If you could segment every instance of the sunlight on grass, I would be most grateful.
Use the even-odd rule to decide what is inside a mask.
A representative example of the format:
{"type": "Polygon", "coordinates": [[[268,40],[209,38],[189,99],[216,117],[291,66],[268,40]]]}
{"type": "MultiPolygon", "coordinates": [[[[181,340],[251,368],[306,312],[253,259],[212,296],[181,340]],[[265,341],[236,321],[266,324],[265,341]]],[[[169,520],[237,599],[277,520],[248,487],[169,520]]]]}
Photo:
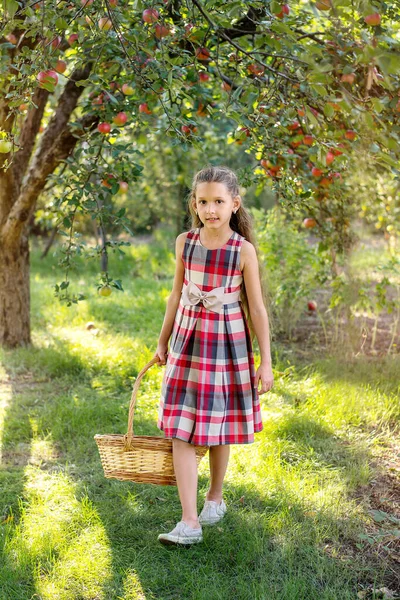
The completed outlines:
{"type": "Polygon", "coordinates": [[[3,374],[4,372],[0,366],[0,466],[2,462],[3,443],[4,421],[8,406],[11,400],[12,396],[12,390],[11,385],[5,383],[1,383],[1,381],[3,378],[3,374]]]}
{"type": "Polygon", "coordinates": [[[73,598],[91,599],[95,597],[100,598],[108,598],[104,594],[105,587],[111,575],[111,553],[108,540],[102,523],[90,501],[85,497],[79,500],[76,496],[76,485],[63,473],[47,473],[30,465],[26,470],[27,480],[25,488],[25,498],[20,522],[17,526],[13,536],[6,543],[6,555],[14,569],[28,569],[32,563],[36,564],[34,581],[37,592],[43,600],[69,600],[73,598]]]}
{"type": "MultiPolygon", "coordinates": [[[[150,596],[145,595],[138,576],[137,572],[135,570],[131,570],[126,574],[123,585],[124,589],[124,596],[119,600],[150,600],[150,596]]],[[[155,596],[151,595],[151,599],[155,596]]]]}

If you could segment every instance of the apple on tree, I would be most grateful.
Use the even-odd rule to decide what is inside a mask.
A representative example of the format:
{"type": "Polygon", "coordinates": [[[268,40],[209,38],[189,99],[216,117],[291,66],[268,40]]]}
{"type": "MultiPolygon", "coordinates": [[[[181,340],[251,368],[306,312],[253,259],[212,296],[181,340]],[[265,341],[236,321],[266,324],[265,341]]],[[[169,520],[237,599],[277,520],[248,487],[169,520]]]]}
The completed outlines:
{"type": "Polygon", "coordinates": [[[139,112],[142,113],[148,114],[152,114],[151,111],[148,106],[147,103],[141,103],[139,106],[139,112]]]}
{"type": "Polygon", "coordinates": [[[364,20],[366,24],[372,26],[376,26],[380,25],[381,21],[381,17],[379,13],[373,13],[364,17],[364,20]]]}
{"type": "Polygon", "coordinates": [[[72,47],[73,46],[74,46],[76,42],[77,42],[79,38],[78,34],[74,33],[76,34],[71,34],[67,39],[68,44],[72,47]]]}
{"type": "Polygon", "coordinates": [[[37,79],[39,83],[39,87],[43,89],[47,89],[49,91],[54,91],[55,87],[58,82],[58,76],[55,70],[40,71],[37,76],[37,79]]]}
{"type": "Polygon", "coordinates": [[[0,153],[2,154],[6,154],[12,151],[12,144],[10,141],[3,139],[1,139],[0,142],[0,153]]]}
{"type": "Polygon", "coordinates": [[[119,186],[118,193],[122,195],[122,194],[126,194],[129,188],[129,187],[128,183],[124,181],[120,181],[119,184],[119,186]]]}
{"type": "Polygon", "coordinates": [[[58,60],[55,67],[55,71],[60,74],[62,74],[66,71],[67,67],[67,63],[63,60],[59,59],[61,60],[58,60]]]}
{"type": "Polygon", "coordinates": [[[112,22],[110,18],[106,16],[99,18],[98,25],[99,29],[105,31],[109,31],[113,26],[112,22]]]}
{"type": "Polygon", "coordinates": [[[128,96],[134,94],[134,88],[130,85],[128,83],[124,83],[122,86],[121,90],[123,94],[128,96]]]}
{"type": "Polygon", "coordinates": [[[124,125],[127,121],[127,114],[124,112],[119,112],[113,119],[113,123],[118,126],[120,126],[124,125]]]}
{"type": "Polygon", "coordinates": [[[303,219],[303,226],[306,228],[313,228],[315,227],[317,223],[315,219],[310,217],[303,219]]]}
{"type": "Polygon", "coordinates": [[[99,123],[97,127],[98,131],[103,134],[107,134],[110,133],[111,129],[111,127],[110,123],[106,122],[101,122],[103,123],[99,123]]]}
{"type": "Polygon", "coordinates": [[[150,8],[143,10],[142,16],[142,20],[146,23],[151,24],[155,22],[159,19],[159,13],[156,9],[150,8]]]}
{"type": "Polygon", "coordinates": [[[312,301],[308,301],[307,306],[309,311],[312,312],[317,310],[317,303],[315,301],[311,300],[312,301]]]}
{"type": "Polygon", "coordinates": [[[171,30],[166,26],[162,24],[157,24],[155,27],[155,35],[157,39],[161,39],[168,36],[171,32],[171,30]]]}

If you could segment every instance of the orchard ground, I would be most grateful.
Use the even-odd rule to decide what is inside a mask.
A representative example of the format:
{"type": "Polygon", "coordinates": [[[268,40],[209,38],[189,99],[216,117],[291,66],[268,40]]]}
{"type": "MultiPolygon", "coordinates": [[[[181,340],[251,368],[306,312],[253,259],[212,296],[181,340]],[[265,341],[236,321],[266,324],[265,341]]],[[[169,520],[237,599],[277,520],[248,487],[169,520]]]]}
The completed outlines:
{"type": "MultiPolygon", "coordinates": [[[[317,344],[319,329],[308,314],[292,342],[276,341],[273,347],[274,389],[262,398],[264,429],[253,446],[233,446],[224,495],[230,510],[221,525],[204,530],[204,543],[190,549],[165,548],[157,542],[157,533],[171,529],[180,517],[177,489],[104,479],[94,433],[125,433],[132,382],[142,366],[153,356],[172,282],[174,267],[173,246],[160,239],[128,248],[124,259],[110,255],[110,270],[115,278],[122,278],[125,291],[103,299],[96,294],[96,262],[86,264],[74,276],[75,285],[89,295],[87,300],[74,307],[61,306],[53,297],[53,285],[62,278],[53,256],[40,261],[40,248],[34,248],[32,259],[32,292],[33,348],[0,352],[0,486],[0,535],[3,557],[0,568],[1,600],[53,599],[240,600],[313,600],[395,598],[399,590],[400,537],[399,355],[373,357],[358,351],[351,357],[340,351],[326,353],[317,344]],[[314,340],[304,333],[304,323],[312,323],[314,340]]],[[[163,368],[154,365],[142,380],[135,419],[135,433],[157,435],[156,418],[163,368]]],[[[383,248],[373,248],[355,255],[352,266],[362,274],[383,248]]],[[[207,455],[200,465],[199,510],[208,485],[207,455]]]]}

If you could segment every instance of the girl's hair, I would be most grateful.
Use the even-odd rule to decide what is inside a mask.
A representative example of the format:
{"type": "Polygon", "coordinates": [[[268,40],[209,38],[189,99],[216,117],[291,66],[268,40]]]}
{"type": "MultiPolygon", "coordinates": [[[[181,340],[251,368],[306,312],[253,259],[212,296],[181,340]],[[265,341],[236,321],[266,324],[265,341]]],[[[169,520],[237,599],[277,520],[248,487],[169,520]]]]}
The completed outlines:
{"type": "MultiPolygon", "coordinates": [[[[236,174],[230,168],[223,166],[208,166],[195,174],[192,183],[192,187],[188,197],[188,205],[191,217],[191,229],[204,226],[194,209],[193,202],[196,197],[196,192],[198,184],[215,182],[224,184],[232,197],[240,196],[240,192],[238,180],[236,174]]],[[[257,254],[263,300],[269,317],[271,316],[270,303],[269,295],[267,290],[266,275],[260,260],[258,247],[254,231],[253,218],[243,205],[243,201],[241,198],[241,203],[239,208],[236,213],[232,213],[229,225],[236,232],[242,236],[254,246],[257,254]]],[[[243,282],[240,297],[249,327],[252,340],[254,340],[255,332],[253,324],[250,315],[247,293],[243,282]]],[[[270,320],[270,338],[272,329],[270,320]]]]}

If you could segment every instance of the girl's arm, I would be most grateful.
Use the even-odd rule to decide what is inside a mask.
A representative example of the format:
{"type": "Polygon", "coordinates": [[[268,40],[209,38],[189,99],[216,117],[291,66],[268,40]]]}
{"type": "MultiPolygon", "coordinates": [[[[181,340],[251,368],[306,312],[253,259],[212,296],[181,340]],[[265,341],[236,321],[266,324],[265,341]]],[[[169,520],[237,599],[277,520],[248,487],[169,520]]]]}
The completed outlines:
{"type": "Polygon", "coordinates": [[[168,349],[168,342],[172,332],[175,317],[181,295],[184,279],[184,265],[182,255],[187,233],[185,232],[177,236],[175,245],[176,253],[176,266],[174,280],[172,290],[170,295],[168,298],[166,310],[163,323],[158,341],[158,345],[155,354],[160,360],[160,364],[166,364],[166,356],[168,349]]]}
{"type": "Polygon", "coordinates": [[[245,239],[241,249],[241,256],[243,267],[243,275],[248,301],[250,314],[260,350],[261,358],[261,363],[256,375],[256,386],[261,379],[261,387],[260,394],[267,391],[273,386],[272,364],[270,346],[270,338],[268,316],[263,300],[260,280],[258,258],[254,246],[245,239]]]}

